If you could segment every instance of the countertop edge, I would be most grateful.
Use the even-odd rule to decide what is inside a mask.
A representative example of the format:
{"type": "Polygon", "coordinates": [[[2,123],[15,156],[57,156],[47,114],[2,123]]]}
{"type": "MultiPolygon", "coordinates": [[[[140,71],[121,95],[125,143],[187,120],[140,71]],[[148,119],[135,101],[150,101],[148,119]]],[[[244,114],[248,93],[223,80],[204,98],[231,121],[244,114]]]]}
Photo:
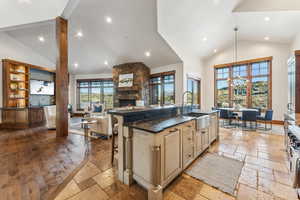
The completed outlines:
{"type": "MultiPolygon", "coordinates": [[[[135,126],[130,124],[130,123],[126,125],[127,127],[140,130],[151,133],[156,134],[161,132],[169,128],[185,123],[196,119],[196,117],[189,117],[189,119],[184,120],[175,124],[173,124],[169,126],[167,126],[157,131],[155,131],[148,129],[135,126]]],[[[174,118],[176,118],[176,117],[172,117],[167,120],[174,118]]]]}

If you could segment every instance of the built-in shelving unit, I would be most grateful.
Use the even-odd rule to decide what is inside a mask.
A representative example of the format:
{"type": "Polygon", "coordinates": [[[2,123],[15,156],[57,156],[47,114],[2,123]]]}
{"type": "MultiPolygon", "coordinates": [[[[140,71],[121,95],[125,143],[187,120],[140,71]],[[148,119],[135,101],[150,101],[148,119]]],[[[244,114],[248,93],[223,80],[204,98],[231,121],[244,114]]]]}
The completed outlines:
{"type": "Polygon", "coordinates": [[[4,107],[12,107],[23,108],[28,107],[29,103],[30,79],[30,67],[27,65],[23,63],[16,62],[9,60],[3,60],[3,77],[4,103],[4,107]]]}

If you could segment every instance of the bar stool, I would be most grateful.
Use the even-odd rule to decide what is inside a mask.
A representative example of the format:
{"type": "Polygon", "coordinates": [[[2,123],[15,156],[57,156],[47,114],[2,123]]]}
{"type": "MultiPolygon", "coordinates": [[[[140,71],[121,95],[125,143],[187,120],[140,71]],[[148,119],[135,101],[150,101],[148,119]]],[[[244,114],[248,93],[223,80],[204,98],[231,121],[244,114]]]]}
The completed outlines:
{"type": "Polygon", "coordinates": [[[115,144],[115,138],[118,137],[118,122],[117,118],[112,115],[111,116],[112,133],[112,137],[111,150],[111,163],[113,166],[114,158],[115,153],[118,153],[118,146],[119,145],[115,144]]]}

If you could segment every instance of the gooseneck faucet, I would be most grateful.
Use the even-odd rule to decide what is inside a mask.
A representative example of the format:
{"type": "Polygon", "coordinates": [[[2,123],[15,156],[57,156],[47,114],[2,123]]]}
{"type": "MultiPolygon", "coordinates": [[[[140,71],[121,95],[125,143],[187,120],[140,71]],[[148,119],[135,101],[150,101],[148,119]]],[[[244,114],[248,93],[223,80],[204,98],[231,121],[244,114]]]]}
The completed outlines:
{"type": "MultiPolygon", "coordinates": [[[[183,116],[184,108],[184,103],[185,105],[184,100],[185,94],[191,94],[191,97],[193,95],[191,91],[185,91],[182,95],[182,102],[181,113],[183,116]]],[[[193,104],[192,105],[193,107],[193,104]]]]}

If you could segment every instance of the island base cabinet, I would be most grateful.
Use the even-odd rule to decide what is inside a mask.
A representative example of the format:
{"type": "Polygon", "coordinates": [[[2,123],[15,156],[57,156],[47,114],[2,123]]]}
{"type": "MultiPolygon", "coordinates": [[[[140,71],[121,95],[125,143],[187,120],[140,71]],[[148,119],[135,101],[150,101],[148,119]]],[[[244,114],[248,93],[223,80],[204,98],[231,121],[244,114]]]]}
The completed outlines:
{"type": "Polygon", "coordinates": [[[196,142],[195,148],[195,152],[196,156],[198,156],[203,152],[202,143],[202,134],[199,130],[198,133],[196,130],[195,135],[195,144],[196,142]]]}
{"type": "Polygon", "coordinates": [[[182,128],[182,141],[183,146],[182,147],[183,151],[182,155],[183,163],[183,168],[185,168],[193,161],[194,157],[194,130],[188,125],[187,125],[182,128]]]}
{"type": "Polygon", "coordinates": [[[210,120],[209,135],[209,142],[211,143],[215,140],[217,139],[218,135],[218,116],[217,114],[213,114],[212,116],[211,114],[210,120]]]}
{"type": "Polygon", "coordinates": [[[202,136],[201,141],[202,139],[202,151],[206,150],[209,146],[210,145],[209,136],[209,129],[207,128],[202,129],[200,131],[202,136]]]}
{"type": "Polygon", "coordinates": [[[164,136],[163,148],[164,156],[163,154],[164,161],[163,166],[164,176],[164,180],[162,181],[167,181],[168,179],[173,177],[177,175],[177,174],[181,169],[181,165],[180,163],[181,159],[180,152],[181,154],[180,148],[180,144],[181,138],[180,131],[177,129],[171,131],[164,136]]]}

